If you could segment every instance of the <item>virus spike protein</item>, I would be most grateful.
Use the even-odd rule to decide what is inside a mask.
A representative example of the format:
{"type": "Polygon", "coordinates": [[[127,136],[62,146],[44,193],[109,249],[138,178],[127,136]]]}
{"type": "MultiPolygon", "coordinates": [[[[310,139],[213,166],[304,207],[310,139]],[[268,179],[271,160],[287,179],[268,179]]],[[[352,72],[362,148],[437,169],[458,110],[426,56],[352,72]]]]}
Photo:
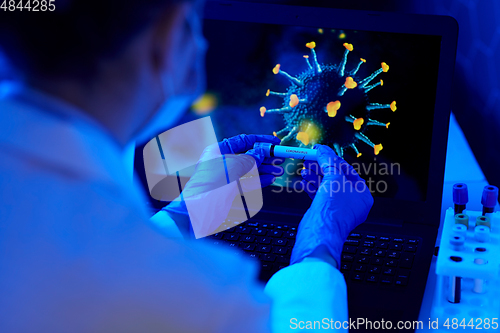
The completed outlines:
{"type": "Polygon", "coordinates": [[[266,96],[272,95],[281,96],[287,96],[287,94],[286,93],[282,93],[274,92],[269,89],[266,92],[266,96]]]}
{"type": "Polygon", "coordinates": [[[360,61],[355,69],[350,72],[351,77],[352,76],[356,75],[359,70],[361,65],[366,62],[366,60],[362,58],[360,58],[360,61]]]}
{"type": "Polygon", "coordinates": [[[394,113],[397,109],[396,105],[396,101],[394,101],[390,104],[387,104],[371,103],[366,106],[366,109],[369,111],[376,109],[383,109],[388,108],[392,110],[394,113]]]}
{"type": "Polygon", "coordinates": [[[307,63],[309,68],[312,70],[313,70],[313,68],[309,60],[309,56],[307,55],[305,55],[303,56],[307,63]]]}
{"type": "Polygon", "coordinates": [[[369,86],[365,86],[365,92],[367,92],[378,86],[383,86],[383,80],[381,80],[377,83],[369,86]]]}
{"type": "Polygon", "coordinates": [[[384,62],[381,63],[381,68],[377,70],[369,76],[360,82],[360,87],[364,87],[372,80],[381,73],[384,72],[388,72],[389,68],[389,66],[384,62]]]}
{"type": "Polygon", "coordinates": [[[344,76],[345,66],[347,62],[347,57],[349,52],[352,51],[353,51],[353,45],[348,43],[344,43],[343,45],[346,49],[343,56],[342,61],[339,67],[339,75],[343,77],[344,76]]]}
{"type": "Polygon", "coordinates": [[[356,157],[358,158],[363,155],[362,154],[362,152],[361,154],[354,143],[353,142],[350,146],[355,152],[356,153],[356,157]]]}
{"type": "Polygon", "coordinates": [[[383,148],[381,144],[376,145],[367,137],[363,134],[358,132],[354,134],[358,139],[364,142],[370,146],[374,148],[374,154],[376,155],[380,154],[379,153],[383,148]]]}
{"type": "Polygon", "coordinates": [[[326,107],[326,111],[329,117],[335,117],[337,113],[341,106],[341,104],[339,100],[336,101],[328,103],[326,107]]]}
{"type": "Polygon", "coordinates": [[[358,84],[356,83],[352,77],[347,77],[344,84],[338,94],[339,97],[344,95],[344,94],[348,89],[352,89],[356,88],[358,84]]]}
{"type": "Polygon", "coordinates": [[[390,124],[390,122],[386,123],[383,123],[376,120],[368,119],[367,126],[380,126],[388,128],[390,124]]]}
{"type": "Polygon", "coordinates": [[[310,48],[312,56],[313,56],[314,70],[315,68],[316,73],[321,73],[322,71],[322,69],[317,59],[317,57],[316,53],[314,49],[316,47],[316,43],[314,41],[306,44],[306,47],[310,48]]]}
{"type": "Polygon", "coordinates": [[[273,73],[276,74],[280,74],[284,76],[288,79],[293,83],[299,86],[302,86],[303,84],[301,81],[294,77],[293,77],[286,72],[285,72],[280,69],[280,64],[277,64],[273,69],[273,73]]]}

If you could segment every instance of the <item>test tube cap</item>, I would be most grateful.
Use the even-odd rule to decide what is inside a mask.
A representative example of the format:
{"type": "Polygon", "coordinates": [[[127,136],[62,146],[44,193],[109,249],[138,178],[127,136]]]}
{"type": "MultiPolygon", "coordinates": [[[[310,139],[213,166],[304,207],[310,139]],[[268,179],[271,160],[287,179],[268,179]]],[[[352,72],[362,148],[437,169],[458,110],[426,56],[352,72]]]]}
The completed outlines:
{"type": "Polygon", "coordinates": [[[254,148],[269,148],[273,145],[270,143],[261,142],[257,142],[255,143],[254,144],[254,148]]]}
{"type": "Polygon", "coordinates": [[[467,185],[463,183],[455,183],[453,187],[453,203],[456,204],[460,205],[464,205],[468,203],[468,192],[467,185]]]}
{"type": "Polygon", "coordinates": [[[264,152],[265,157],[272,157],[271,150],[272,145],[271,143],[257,142],[255,143],[254,144],[254,149],[261,150],[264,152]]]}
{"type": "Polygon", "coordinates": [[[498,187],[490,185],[488,185],[484,187],[481,200],[481,204],[485,207],[492,208],[490,207],[495,207],[496,204],[498,199],[498,187]]]}
{"type": "Polygon", "coordinates": [[[461,224],[468,228],[469,224],[469,216],[465,214],[461,213],[455,215],[455,224],[461,224]]]}

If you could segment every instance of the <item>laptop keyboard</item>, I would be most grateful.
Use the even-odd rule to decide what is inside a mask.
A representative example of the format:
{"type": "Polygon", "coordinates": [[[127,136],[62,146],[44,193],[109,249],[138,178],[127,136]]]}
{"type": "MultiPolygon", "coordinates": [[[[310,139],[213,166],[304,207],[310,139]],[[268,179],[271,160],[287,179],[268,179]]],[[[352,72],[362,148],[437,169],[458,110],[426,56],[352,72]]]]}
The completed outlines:
{"type": "MultiPolygon", "coordinates": [[[[351,233],[344,244],[341,256],[340,270],[343,274],[346,280],[350,279],[354,282],[361,283],[401,286],[407,286],[410,277],[410,273],[418,247],[419,239],[413,238],[401,238],[397,236],[385,236],[370,234],[351,233]]],[[[217,245],[224,244],[234,249],[236,254],[245,255],[260,261],[260,271],[259,280],[266,281],[277,271],[289,265],[292,249],[295,242],[297,227],[293,226],[255,222],[249,221],[219,233],[212,235],[207,238],[210,243],[217,245]]]]}
{"type": "Polygon", "coordinates": [[[344,244],[341,256],[341,262],[340,269],[346,280],[349,279],[356,282],[387,285],[406,286],[409,280],[411,270],[418,247],[419,239],[384,236],[369,234],[351,233],[344,244]]]}
{"type": "Polygon", "coordinates": [[[266,281],[277,271],[289,265],[291,253],[295,240],[297,229],[295,226],[269,224],[249,221],[219,233],[209,236],[209,242],[217,245],[225,243],[227,246],[235,248],[235,253],[239,254],[244,253],[250,257],[260,261],[260,271],[259,280],[266,281]]]}

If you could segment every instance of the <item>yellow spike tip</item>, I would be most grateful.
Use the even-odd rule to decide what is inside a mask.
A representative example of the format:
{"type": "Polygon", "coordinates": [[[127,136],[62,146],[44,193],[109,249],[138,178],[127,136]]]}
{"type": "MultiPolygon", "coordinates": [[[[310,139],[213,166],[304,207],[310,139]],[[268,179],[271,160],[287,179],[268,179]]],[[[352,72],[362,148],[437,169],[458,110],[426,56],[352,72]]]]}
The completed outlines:
{"type": "Polygon", "coordinates": [[[307,55],[303,55],[303,58],[308,59],[310,57],[307,55]]]}
{"type": "Polygon", "coordinates": [[[391,110],[394,112],[397,110],[396,103],[396,101],[393,101],[390,105],[391,110]]]}
{"type": "Polygon", "coordinates": [[[388,72],[389,68],[389,64],[388,66],[385,62],[382,62],[381,65],[383,72],[388,72]]]}
{"type": "Polygon", "coordinates": [[[348,43],[344,43],[343,45],[347,50],[352,51],[353,51],[353,45],[348,43]]]}
{"type": "Polygon", "coordinates": [[[273,132],[273,136],[277,137],[277,134],[274,130],[273,132]]]}
{"type": "Polygon", "coordinates": [[[362,156],[362,153],[358,153],[357,155],[357,159],[358,158],[362,156]]]}
{"type": "Polygon", "coordinates": [[[389,121],[386,125],[387,130],[388,129],[390,124],[390,123],[389,121]]]}
{"type": "Polygon", "coordinates": [[[274,70],[272,70],[274,74],[278,74],[280,70],[280,64],[278,64],[272,69],[274,70]]]}
{"type": "Polygon", "coordinates": [[[341,104],[339,100],[338,100],[333,102],[333,101],[328,103],[326,109],[327,107],[328,116],[331,117],[335,117],[337,113],[337,112],[341,106],[341,104]]]}
{"type": "Polygon", "coordinates": [[[362,58],[359,59],[364,63],[366,63],[366,60],[362,58]]]}
{"type": "Polygon", "coordinates": [[[308,145],[310,141],[309,135],[305,132],[298,132],[297,136],[296,137],[297,140],[302,142],[304,145],[308,145]]]}
{"type": "Polygon", "coordinates": [[[377,155],[378,155],[383,148],[382,144],[377,144],[379,145],[375,145],[374,148],[374,154],[377,155]]]}
{"type": "Polygon", "coordinates": [[[324,30],[321,28],[319,28],[318,31],[318,33],[323,34],[324,30]]]}
{"type": "Polygon", "coordinates": [[[266,96],[269,96],[270,94],[270,89],[268,89],[266,93],[266,96]]]}
{"type": "Polygon", "coordinates": [[[383,80],[380,80],[380,85],[383,86],[383,80]]]}
{"type": "Polygon", "coordinates": [[[362,118],[358,118],[353,121],[353,125],[355,130],[360,130],[363,123],[364,123],[364,119],[362,118]]]}
{"type": "Polygon", "coordinates": [[[266,109],[263,105],[260,109],[260,113],[261,117],[264,117],[266,110],[266,109]]]}
{"type": "Polygon", "coordinates": [[[292,106],[292,108],[298,105],[299,104],[299,100],[297,95],[295,94],[293,94],[290,96],[290,100],[289,104],[291,108],[292,106]]]}
{"type": "Polygon", "coordinates": [[[357,87],[357,83],[354,81],[352,77],[347,77],[345,83],[345,87],[349,89],[352,89],[357,87]]]}
{"type": "Polygon", "coordinates": [[[308,48],[313,49],[316,47],[316,43],[313,41],[306,44],[307,49],[308,48]]]}
{"type": "Polygon", "coordinates": [[[346,38],[346,34],[344,33],[340,33],[342,34],[339,34],[338,38],[341,39],[342,39],[346,38]]]}

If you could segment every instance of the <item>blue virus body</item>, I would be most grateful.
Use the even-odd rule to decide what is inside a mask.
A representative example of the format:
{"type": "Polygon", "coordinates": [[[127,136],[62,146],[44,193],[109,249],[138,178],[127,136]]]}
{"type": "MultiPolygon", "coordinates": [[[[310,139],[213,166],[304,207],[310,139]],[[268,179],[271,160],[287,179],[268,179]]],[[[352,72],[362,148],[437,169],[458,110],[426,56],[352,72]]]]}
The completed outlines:
{"type": "Polygon", "coordinates": [[[262,118],[267,113],[281,113],[287,126],[273,135],[282,137],[282,144],[287,144],[294,140],[301,146],[309,147],[317,143],[330,145],[341,158],[345,150],[350,149],[357,157],[362,156],[356,145],[361,141],[372,147],[376,156],[383,149],[382,144],[375,144],[364,134],[369,126],[378,126],[388,128],[390,123],[383,123],[370,118],[373,110],[382,109],[389,109],[396,112],[396,101],[386,104],[370,103],[367,93],[372,89],[383,84],[383,80],[371,85],[367,85],[380,73],[389,71],[389,66],[383,62],[381,68],[362,80],[356,74],[365,60],[361,58],[356,67],[349,72],[345,71],[348,53],[353,50],[352,44],[344,43],[345,51],[340,65],[327,65],[319,63],[314,49],[316,45],[314,41],[305,45],[311,50],[312,62],[308,56],[304,56],[309,68],[296,78],[281,70],[279,64],[273,68],[273,74],[280,74],[288,79],[291,83],[285,94],[267,90],[266,96],[274,95],[283,97],[283,107],[279,109],[272,109],[268,110],[264,107],[259,108],[262,118]]]}

